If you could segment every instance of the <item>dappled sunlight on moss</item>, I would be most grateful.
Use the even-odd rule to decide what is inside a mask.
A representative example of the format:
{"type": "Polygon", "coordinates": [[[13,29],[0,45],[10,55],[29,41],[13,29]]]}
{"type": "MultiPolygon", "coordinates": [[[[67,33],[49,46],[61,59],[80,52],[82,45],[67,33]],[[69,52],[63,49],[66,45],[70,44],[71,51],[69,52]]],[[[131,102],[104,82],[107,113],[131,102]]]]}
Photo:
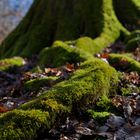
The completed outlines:
{"type": "Polygon", "coordinates": [[[15,66],[20,67],[18,66],[23,66],[24,62],[24,58],[23,60],[21,57],[12,57],[14,58],[9,58],[0,60],[0,71],[7,71],[11,68],[15,66]]]}
{"type": "MultiPolygon", "coordinates": [[[[36,133],[42,125],[48,129],[50,128],[51,124],[53,124],[58,116],[59,116],[64,113],[66,114],[71,112],[71,110],[75,107],[81,108],[81,109],[90,104],[94,102],[102,95],[108,95],[112,87],[111,85],[113,84],[117,84],[118,80],[118,75],[116,71],[107,64],[102,61],[98,59],[93,58],[93,60],[87,61],[81,64],[81,70],[78,70],[72,74],[68,80],[59,83],[54,86],[53,88],[46,92],[44,92],[41,96],[34,100],[24,104],[19,108],[24,110],[26,111],[16,110],[3,114],[0,119],[2,122],[6,122],[7,119],[7,124],[3,123],[2,124],[1,128],[2,128],[0,135],[1,138],[6,138],[11,137],[19,139],[20,138],[27,138],[29,134],[31,138],[36,136],[32,134],[36,133]],[[31,114],[31,117],[27,117],[27,124],[28,122],[31,128],[27,131],[23,131],[24,127],[23,128],[22,122],[26,122],[26,117],[22,117],[27,115],[26,114],[30,116],[31,114]],[[41,122],[36,119],[39,119],[39,118],[40,113],[44,116],[45,122],[48,124],[44,124],[44,120],[41,122]],[[35,120],[35,125],[32,121],[31,122],[32,118],[36,118],[35,120]],[[12,128],[11,131],[7,131],[9,127],[9,124],[12,128]],[[18,126],[15,125],[20,118],[20,122],[18,126]],[[33,116],[32,116],[31,109],[35,109],[33,112],[33,116]],[[5,117],[8,116],[12,116],[9,123],[9,117],[5,117]],[[17,135],[17,129],[21,134],[17,135]],[[42,111],[37,111],[37,110],[41,110],[42,111]],[[46,112],[48,112],[47,116],[46,112]]],[[[29,128],[29,126],[25,124],[25,127],[29,128]]]]}

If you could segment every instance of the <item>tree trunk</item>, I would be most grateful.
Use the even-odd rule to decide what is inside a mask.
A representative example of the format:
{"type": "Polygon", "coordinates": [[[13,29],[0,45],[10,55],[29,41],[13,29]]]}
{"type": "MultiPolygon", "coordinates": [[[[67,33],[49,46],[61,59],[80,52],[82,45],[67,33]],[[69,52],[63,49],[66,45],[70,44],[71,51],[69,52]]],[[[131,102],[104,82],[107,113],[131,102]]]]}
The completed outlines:
{"type": "Polygon", "coordinates": [[[18,26],[3,42],[1,46],[0,53],[2,58],[17,56],[30,57],[34,54],[39,54],[40,60],[38,65],[60,66],[66,64],[67,62],[72,63],[80,62],[80,68],[73,73],[68,80],[58,83],[50,90],[44,93],[42,96],[22,105],[17,109],[0,115],[0,139],[5,140],[14,139],[12,140],[27,139],[33,139],[37,137],[42,130],[49,130],[55,122],[60,117],[64,114],[67,116],[67,114],[72,112],[73,109],[78,108],[82,109],[86,106],[94,102],[103,95],[108,96],[110,92],[114,92],[115,88],[114,88],[118,83],[118,73],[112,66],[122,60],[127,60],[128,70],[131,71],[136,71],[140,72],[140,64],[131,58],[120,55],[109,55],[109,65],[102,61],[92,56],[114,42],[119,39],[128,43],[129,49],[137,42],[132,42],[135,38],[140,40],[137,35],[140,35],[140,31],[130,32],[131,30],[140,28],[140,20],[139,22],[140,14],[140,4],[139,0],[87,0],[35,0],[32,6],[26,16],[18,26]],[[134,26],[136,27],[129,27],[134,26]]]}
{"type": "MultiPolygon", "coordinates": [[[[86,0],[70,0],[66,1],[62,0],[55,1],[51,0],[35,0],[31,8],[26,16],[16,29],[11,33],[3,43],[0,51],[2,56],[5,57],[16,56],[14,55],[29,56],[33,54],[37,53],[43,49],[44,47],[51,46],[55,40],[70,41],[76,41],[86,36],[90,37],[93,41],[91,45],[92,45],[91,52],[94,53],[98,51],[102,48],[110,44],[116,40],[121,36],[125,35],[129,33],[122,25],[117,18],[115,12],[113,5],[113,1],[115,6],[123,4],[115,0],[114,1],[110,0],[106,1],[102,0],[91,0],[87,2],[86,0]]],[[[124,2],[123,6],[127,8],[126,11],[130,9],[129,3],[124,2]]],[[[78,47],[86,47],[79,45],[81,43],[74,44],[78,47]]],[[[130,15],[135,14],[133,10],[130,15]]],[[[129,13],[127,13],[128,18],[129,17],[129,13]]],[[[121,12],[121,9],[118,10],[121,12]]],[[[133,9],[136,10],[138,9],[133,9]]],[[[132,4],[132,0],[131,1],[132,4]]]]}

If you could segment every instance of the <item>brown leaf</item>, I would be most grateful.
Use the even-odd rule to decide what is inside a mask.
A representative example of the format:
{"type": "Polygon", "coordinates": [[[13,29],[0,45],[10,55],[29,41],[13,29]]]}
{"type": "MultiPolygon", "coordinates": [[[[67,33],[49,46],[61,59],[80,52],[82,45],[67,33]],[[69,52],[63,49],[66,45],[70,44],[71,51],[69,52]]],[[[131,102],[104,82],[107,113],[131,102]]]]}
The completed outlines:
{"type": "Polygon", "coordinates": [[[64,67],[64,68],[67,72],[71,72],[74,71],[74,64],[71,64],[67,63],[64,67]]]}
{"type": "Polygon", "coordinates": [[[123,100],[124,99],[120,96],[115,96],[112,100],[112,104],[118,108],[122,108],[123,100]]]}
{"type": "Polygon", "coordinates": [[[2,106],[0,106],[0,113],[3,113],[8,111],[8,109],[6,107],[2,106]]]}
{"type": "Polygon", "coordinates": [[[105,58],[108,59],[109,58],[109,54],[105,53],[101,54],[100,55],[101,58],[105,58]]]}

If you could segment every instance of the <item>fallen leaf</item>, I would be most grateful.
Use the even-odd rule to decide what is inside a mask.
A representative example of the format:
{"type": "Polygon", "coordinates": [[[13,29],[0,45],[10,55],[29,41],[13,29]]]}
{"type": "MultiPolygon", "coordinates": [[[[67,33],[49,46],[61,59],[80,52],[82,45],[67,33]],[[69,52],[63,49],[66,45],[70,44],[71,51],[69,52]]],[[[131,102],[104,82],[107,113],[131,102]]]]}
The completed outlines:
{"type": "Polygon", "coordinates": [[[100,54],[101,59],[102,58],[104,58],[108,59],[109,58],[109,54],[107,53],[102,53],[104,54],[100,54]]]}
{"type": "Polygon", "coordinates": [[[3,113],[8,111],[8,109],[3,106],[0,106],[0,113],[3,113]]]}
{"type": "Polygon", "coordinates": [[[80,127],[76,127],[75,129],[76,133],[83,135],[92,135],[93,134],[93,130],[90,129],[86,127],[78,126],[80,127]]]}

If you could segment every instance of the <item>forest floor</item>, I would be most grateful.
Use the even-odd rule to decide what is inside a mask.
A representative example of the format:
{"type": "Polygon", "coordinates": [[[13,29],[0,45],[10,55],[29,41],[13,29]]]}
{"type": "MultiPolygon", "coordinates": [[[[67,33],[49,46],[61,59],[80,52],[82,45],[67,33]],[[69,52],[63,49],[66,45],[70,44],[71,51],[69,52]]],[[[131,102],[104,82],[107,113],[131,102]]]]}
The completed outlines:
{"type": "MultiPolygon", "coordinates": [[[[90,140],[97,139],[107,139],[111,140],[120,139],[125,139],[127,136],[127,140],[140,139],[140,117],[139,119],[140,111],[140,76],[138,72],[128,72],[123,70],[119,67],[115,67],[120,73],[120,81],[118,87],[117,86],[118,91],[116,95],[111,95],[109,99],[109,104],[108,108],[100,108],[96,103],[89,107],[88,111],[79,110],[68,117],[64,120],[62,119],[54,125],[52,129],[48,132],[42,134],[36,139],[49,140],[58,140],[56,139],[65,140],[77,140],[86,139],[90,140]],[[98,111],[93,111],[93,108],[98,108],[98,111]]],[[[53,87],[53,85],[66,79],[77,69],[79,64],[67,64],[58,68],[46,68],[38,73],[31,71],[36,65],[38,59],[37,55],[29,59],[25,58],[24,61],[25,64],[21,67],[15,67],[11,68],[8,72],[0,71],[0,113],[4,113],[19,107],[20,105],[25,103],[39,96],[43,91],[48,90],[53,87]],[[49,82],[40,84],[39,87],[32,89],[33,84],[30,89],[26,87],[27,81],[31,80],[34,81],[42,78],[46,78],[49,76],[54,77],[54,80],[50,80],[49,82]]],[[[101,53],[94,55],[107,63],[108,63],[108,55],[111,53],[116,53],[123,54],[125,53],[124,49],[125,47],[123,43],[118,41],[105,49],[101,53]]],[[[139,46],[131,56],[136,60],[140,62],[140,50],[139,46]]]]}

